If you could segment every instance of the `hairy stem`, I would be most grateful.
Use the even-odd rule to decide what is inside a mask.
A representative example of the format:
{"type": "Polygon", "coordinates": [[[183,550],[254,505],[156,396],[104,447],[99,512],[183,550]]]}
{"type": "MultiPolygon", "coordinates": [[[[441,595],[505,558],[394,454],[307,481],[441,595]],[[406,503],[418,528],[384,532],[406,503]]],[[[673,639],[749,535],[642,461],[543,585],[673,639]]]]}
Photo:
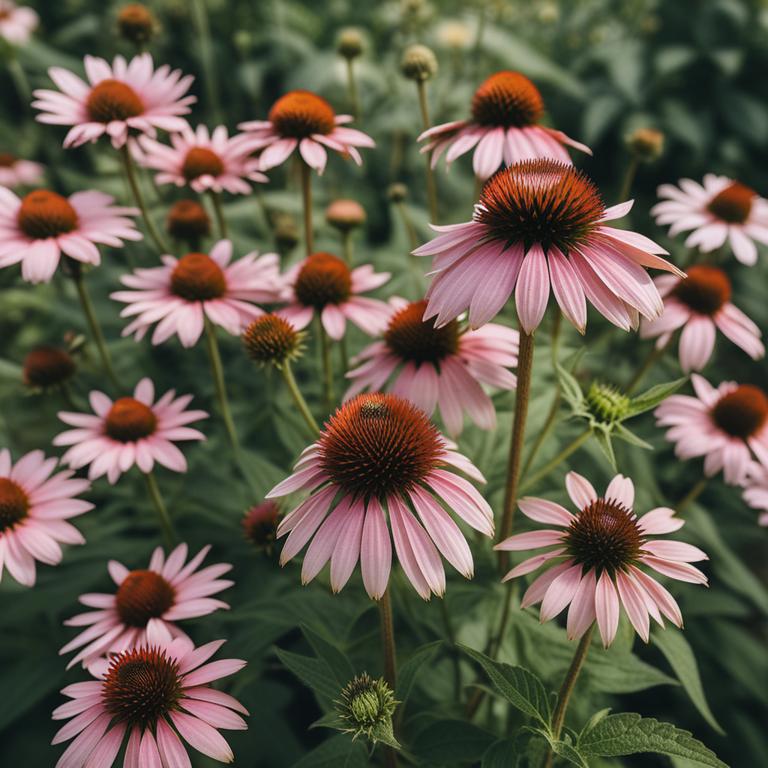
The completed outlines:
{"type": "Polygon", "coordinates": [[[346,61],[348,96],[352,114],[356,121],[360,119],[361,112],[359,96],[354,68],[354,64],[352,58],[347,58],[346,61]]]}
{"type": "Polygon", "coordinates": [[[630,194],[632,187],[639,165],[639,160],[637,156],[633,154],[630,159],[623,178],[618,199],[620,201],[625,201],[629,199],[630,194]]]}
{"type": "MultiPolygon", "coordinates": [[[[426,182],[430,219],[432,223],[438,223],[437,191],[431,161],[431,152],[426,153],[426,182]]],[[[423,130],[427,130],[431,125],[428,106],[425,81],[417,80],[417,88],[420,108],[423,126],[423,130]]]]}
{"type": "Polygon", "coordinates": [[[331,345],[330,340],[319,316],[317,317],[317,325],[319,330],[323,375],[325,411],[330,414],[333,405],[333,369],[331,355],[331,345]]]}
{"type": "Polygon", "coordinates": [[[311,413],[304,398],[301,393],[298,387],[289,362],[286,359],[281,368],[281,372],[291,395],[305,422],[314,436],[318,434],[320,430],[318,425],[311,413]]]}
{"type": "Polygon", "coordinates": [[[312,212],[311,171],[309,164],[302,160],[300,161],[304,228],[305,242],[305,250],[307,257],[314,251],[312,212]]]}
{"type": "Polygon", "coordinates": [[[223,368],[215,329],[206,317],[205,322],[205,332],[215,389],[221,413],[225,426],[230,444],[237,458],[239,459],[240,445],[231,411],[227,394],[223,368]]]}

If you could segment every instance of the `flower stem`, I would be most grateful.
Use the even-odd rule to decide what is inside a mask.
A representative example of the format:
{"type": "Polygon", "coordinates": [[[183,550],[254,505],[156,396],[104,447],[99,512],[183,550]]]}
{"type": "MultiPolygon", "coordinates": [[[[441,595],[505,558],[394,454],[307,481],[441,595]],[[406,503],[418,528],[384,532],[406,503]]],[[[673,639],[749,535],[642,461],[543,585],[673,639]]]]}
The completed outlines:
{"type": "Polygon", "coordinates": [[[221,238],[226,239],[228,236],[228,230],[222,206],[220,193],[213,190],[208,190],[209,196],[212,202],[218,228],[221,238]]]}
{"type": "Polygon", "coordinates": [[[352,235],[350,231],[345,231],[342,235],[342,252],[343,258],[347,265],[351,267],[353,260],[352,235]]]}
{"type": "Polygon", "coordinates": [[[134,166],[127,143],[121,147],[120,152],[126,178],[130,187],[135,201],[141,213],[148,234],[155,246],[161,254],[168,253],[168,248],[155,226],[151,218],[138,182],[134,166]]]}
{"type": "Polygon", "coordinates": [[[454,696],[458,702],[462,687],[461,667],[458,652],[456,646],[456,637],[455,630],[451,616],[444,596],[439,602],[441,615],[447,638],[451,648],[451,654],[453,669],[454,696]]]}
{"type": "Polygon", "coordinates": [[[207,345],[215,387],[221,413],[232,449],[239,459],[240,446],[229,404],[220,352],[215,330],[207,317],[204,322],[207,345]]]}
{"type": "Polygon", "coordinates": [[[699,497],[704,490],[708,482],[709,478],[704,475],[675,506],[675,511],[680,514],[692,503],[699,497]]]}
{"type": "MultiPolygon", "coordinates": [[[[434,176],[431,161],[431,152],[426,153],[426,183],[430,217],[431,223],[437,223],[438,219],[437,194],[434,176]]],[[[423,126],[423,130],[427,130],[431,126],[426,91],[426,83],[422,80],[417,80],[417,87],[418,94],[423,126]]]]}
{"type": "Polygon", "coordinates": [[[92,337],[97,347],[105,373],[114,387],[119,388],[119,381],[113,367],[103,334],[88,292],[85,285],[80,265],[78,263],[73,270],[73,278],[84,314],[92,337]]]}
{"type": "Polygon", "coordinates": [[[384,665],[384,677],[386,681],[394,691],[396,688],[396,654],[392,607],[389,589],[387,588],[378,603],[380,618],[380,625],[384,665]]]}
{"type": "Polygon", "coordinates": [[[7,63],[8,70],[20,100],[25,110],[29,111],[32,98],[32,94],[28,78],[14,51],[11,53],[7,63]]]}
{"type": "Polygon", "coordinates": [[[319,427],[311,413],[298,387],[289,362],[286,360],[280,369],[287,386],[295,403],[311,432],[314,436],[319,433],[319,427]]]}
{"type": "Polygon", "coordinates": [[[591,429],[588,428],[561,450],[558,454],[532,475],[526,478],[525,482],[521,486],[521,491],[532,487],[546,476],[564,461],[580,447],[588,439],[591,434],[591,429]]]}
{"type": "Polygon", "coordinates": [[[318,317],[317,322],[319,334],[321,349],[324,389],[324,399],[326,412],[330,413],[333,405],[333,370],[331,356],[331,347],[330,340],[323,326],[320,318],[318,317]]]}
{"type": "MultiPolygon", "coordinates": [[[[521,330],[517,372],[517,384],[515,408],[507,471],[507,481],[502,518],[498,539],[502,541],[511,535],[520,477],[521,460],[530,395],[531,376],[533,363],[534,343],[533,335],[521,330]]],[[[507,570],[509,555],[507,551],[500,551],[498,561],[501,573],[507,570]]]]}
{"type": "Polygon", "coordinates": [[[145,479],[149,495],[158,515],[166,546],[171,547],[175,540],[175,535],[172,523],[166,506],[160,493],[154,474],[151,471],[143,474],[145,479]]]}
{"type": "Polygon", "coordinates": [[[352,114],[356,121],[360,119],[361,110],[360,109],[360,104],[353,61],[351,58],[347,58],[347,79],[349,100],[352,114]]]}
{"type": "Polygon", "coordinates": [[[398,201],[396,206],[401,218],[409,240],[411,251],[419,247],[419,241],[417,233],[410,215],[405,205],[402,201],[398,201]]]}
{"type": "Polygon", "coordinates": [[[672,339],[661,347],[654,345],[649,353],[635,372],[625,388],[625,394],[631,394],[639,385],[645,376],[658,360],[660,360],[664,354],[672,339]]]}
{"type": "Polygon", "coordinates": [[[632,187],[639,165],[639,158],[634,153],[630,159],[624,175],[618,199],[620,201],[625,201],[629,199],[630,194],[632,187]]]}
{"type": "Polygon", "coordinates": [[[220,110],[214,65],[213,53],[207,9],[205,0],[191,0],[192,17],[198,43],[201,63],[204,75],[204,84],[209,108],[213,116],[214,125],[220,121],[220,110]]]}
{"type": "Polygon", "coordinates": [[[311,170],[311,169],[305,161],[300,160],[303,209],[305,244],[306,255],[309,256],[314,251],[312,214],[311,170]]]}
{"type": "MultiPolygon", "coordinates": [[[[568,704],[578,677],[586,659],[587,654],[589,650],[594,629],[594,622],[580,640],[569,668],[559,691],[556,705],[551,724],[551,734],[554,739],[559,739],[562,729],[568,704]]],[[[549,768],[553,765],[554,753],[550,750],[545,761],[545,768],[549,768]]]]}

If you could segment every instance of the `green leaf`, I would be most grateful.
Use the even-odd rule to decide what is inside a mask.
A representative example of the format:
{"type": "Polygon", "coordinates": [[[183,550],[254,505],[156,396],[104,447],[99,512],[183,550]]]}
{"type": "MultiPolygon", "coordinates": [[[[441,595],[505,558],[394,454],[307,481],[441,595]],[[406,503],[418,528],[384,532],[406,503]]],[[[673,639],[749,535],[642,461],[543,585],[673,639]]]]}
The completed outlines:
{"type": "Polygon", "coordinates": [[[615,455],[612,444],[610,432],[609,432],[599,426],[592,430],[592,435],[614,471],[618,471],[615,455]]]}
{"type": "Polygon", "coordinates": [[[580,736],[576,746],[580,754],[586,756],[611,757],[642,753],[654,753],[686,758],[713,768],[727,768],[726,764],[720,760],[712,751],[686,731],[667,723],[663,723],[653,718],[644,718],[634,712],[606,716],[593,728],[580,736]]]}
{"type": "Polygon", "coordinates": [[[355,675],[354,667],[342,651],[334,644],[303,623],[299,627],[319,658],[325,662],[341,688],[355,675]]]}
{"type": "Polygon", "coordinates": [[[305,656],[276,648],[276,654],[283,665],[310,688],[325,706],[329,706],[340,694],[340,686],[331,670],[324,660],[305,656]]]}
{"type": "Polygon", "coordinates": [[[702,716],[714,730],[723,736],[724,732],[710,708],[705,695],[696,660],[692,650],[684,636],[679,630],[671,628],[661,631],[654,631],[652,635],[652,641],[663,653],[691,700],[702,716]]]}
{"type": "Polygon", "coordinates": [[[583,392],[578,382],[572,374],[562,365],[558,364],[556,368],[563,395],[575,413],[582,415],[585,401],[583,392]]]}
{"type": "Polygon", "coordinates": [[[511,739],[497,741],[490,746],[482,756],[481,768],[509,768],[516,765],[519,754],[519,747],[515,741],[511,739]]]}
{"type": "Polygon", "coordinates": [[[396,697],[401,704],[406,702],[412,690],[419,671],[428,666],[442,644],[442,641],[436,641],[420,647],[411,656],[399,669],[397,680],[396,697]]]}
{"type": "Polygon", "coordinates": [[[495,735],[467,721],[451,719],[447,719],[434,722],[424,728],[413,740],[412,751],[423,760],[440,765],[479,760],[488,748],[495,740],[495,735]]]}
{"type": "Polygon", "coordinates": [[[683,377],[673,381],[659,384],[654,386],[632,399],[629,411],[630,416],[638,415],[654,408],[683,385],[687,381],[687,377],[683,377]]]}
{"type": "Polygon", "coordinates": [[[358,740],[354,740],[348,735],[340,734],[329,739],[313,750],[293,765],[293,768],[364,768],[369,765],[367,753],[364,743],[358,740]]]}
{"type": "Polygon", "coordinates": [[[613,435],[631,444],[646,450],[653,450],[653,446],[641,438],[631,431],[621,423],[614,424],[613,435]]]}
{"type": "Polygon", "coordinates": [[[524,668],[494,661],[485,655],[463,645],[457,646],[482,666],[497,692],[524,714],[537,720],[548,728],[551,718],[551,711],[549,699],[546,689],[540,679],[531,672],[524,668]]]}

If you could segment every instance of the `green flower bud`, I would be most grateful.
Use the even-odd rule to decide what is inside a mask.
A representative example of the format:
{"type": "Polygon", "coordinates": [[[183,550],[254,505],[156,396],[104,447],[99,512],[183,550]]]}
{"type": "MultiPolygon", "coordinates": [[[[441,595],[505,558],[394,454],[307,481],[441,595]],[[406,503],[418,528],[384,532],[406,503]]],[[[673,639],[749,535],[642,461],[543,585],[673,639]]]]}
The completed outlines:
{"type": "Polygon", "coordinates": [[[618,388],[594,380],[590,385],[586,397],[589,408],[593,415],[599,420],[610,423],[620,421],[629,415],[631,403],[631,398],[623,393],[618,388]]]}
{"type": "Polygon", "coordinates": [[[365,672],[351,680],[341,692],[341,699],[335,702],[337,711],[344,726],[341,730],[353,734],[353,738],[363,735],[374,744],[379,741],[394,747],[399,746],[393,734],[392,717],[398,704],[390,687],[383,678],[374,680],[365,672]]]}
{"type": "Polygon", "coordinates": [[[664,133],[656,129],[650,128],[637,128],[627,139],[627,145],[631,152],[639,159],[644,162],[651,162],[659,158],[663,151],[665,138],[664,133]]]}
{"type": "Polygon", "coordinates": [[[396,203],[402,202],[406,199],[408,191],[406,185],[398,182],[390,185],[388,189],[388,196],[391,202],[396,203]]]}
{"type": "Polygon", "coordinates": [[[401,71],[406,78],[416,81],[425,81],[431,79],[438,72],[438,63],[435,55],[431,49],[423,45],[415,44],[408,47],[404,52],[401,61],[401,71]]]}
{"type": "Polygon", "coordinates": [[[351,60],[360,56],[363,52],[365,47],[365,43],[363,35],[359,29],[351,27],[340,30],[337,42],[337,52],[344,58],[351,60]]]}

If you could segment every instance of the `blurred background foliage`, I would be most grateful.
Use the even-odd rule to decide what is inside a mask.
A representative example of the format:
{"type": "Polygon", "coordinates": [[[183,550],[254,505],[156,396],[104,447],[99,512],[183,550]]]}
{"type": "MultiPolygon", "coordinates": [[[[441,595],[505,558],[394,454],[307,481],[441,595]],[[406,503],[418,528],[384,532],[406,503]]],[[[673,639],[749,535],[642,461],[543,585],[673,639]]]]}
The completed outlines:
{"type": "MultiPolygon", "coordinates": [[[[366,152],[362,171],[334,157],[316,188],[317,248],[335,250],[339,241],[322,221],[322,207],[337,196],[356,198],[367,209],[368,225],[355,244],[356,259],[393,272],[393,281],[379,293],[419,297],[424,286],[408,260],[409,241],[401,214],[404,209],[422,241],[428,235],[422,161],[414,141],[421,129],[415,86],[399,74],[401,51],[413,41],[431,46],[438,56],[441,71],[428,85],[433,124],[463,118],[478,82],[499,68],[519,69],[541,88],[552,124],[593,147],[595,157],[576,160],[596,180],[609,204],[615,203],[629,160],[625,139],[636,127],[655,127],[666,135],[663,157],[638,169],[631,226],[667,244],[676,259],[684,257],[680,242],[669,242],[648,216],[657,184],[714,172],[733,176],[765,196],[768,179],[768,3],[755,0],[601,0],[437,1],[158,0],[149,4],[162,26],[149,48],[156,60],[195,74],[198,102],[189,121],[212,124],[263,118],[275,98],[293,87],[316,90],[342,112],[348,108],[345,63],[335,50],[341,28],[358,27],[367,47],[355,64],[362,106],[360,127],[376,139],[377,150],[366,152]],[[387,189],[396,181],[409,189],[402,209],[392,204],[387,189]]],[[[229,462],[203,349],[183,350],[174,342],[157,348],[120,339],[119,307],[108,299],[129,259],[148,266],[157,260],[145,244],[105,253],[104,264],[87,276],[121,378],[131,389],[141,375],[151,375],[161,392],[173,386],[210,410],[207,444],[186,448],[191,470],[184,476],[161,473],[161,484],[183,537],[193,545],[214,544],[209,561],[233,561],[236,585],[226,597],[234,609],[190,624],[196,642],[227,636],[226,654],[250,660],[231,687],[251,710],[248,732],[231,736],[238,765],[255,767],[367,765],[364,746],[312,725],[330,705],[321,683],[346,683],[323,642],[348,656],[353,671],[380,672],[376,615],[356,576],[341,596],[332,597],[323,581],[301,589],[295,564],[280,572],[274,555],[257,554],[240,534],[240,516],[280,478],[309,439],[277,377],[251,367],[234,339],[224,340],[228,385],[255,483],[246,487],[229,462]]],[[[628,632],[608,654],[592,656],[570,717],[579,724],[600,707],[641,712],[691,730],[733,767],[765,765],[768,710],[766,535],[736,490],[713,481],[689,512],[685,534],[709,552],[710,590],[678,589],[687,631],[645,646],[628,632]]],[[[0,586],[0,765],[52,766],[60,749],[47,747],[55,728],[49,717],[63,685],[84,677],[56,654],[72,633],[61,626],[82,592],[108,588],[107,559],[142,568],[158,536],[139,478],[125,476],[115,488],[99,480],[90,494],[97,508],[78,522],[88,545],[68,551],[60,568],[40,567],[38,586],[24,591],[7,576],[0,586]]],[[[0,148],[47,164],[49,185],[61,193],[96,187],[128,200],[115,157],[102,145],[64,152],[62,131],[33,122],[27,89],[49,85],[46,69],[54,64],[80,72],[82,56],[134,52],[116,33],[117,4],[94,0],[43,0],[32,4],[42,17],[37,36],[15,55],[25,78],[14,65],[3,67],[0,148]]],[[[48,286],[23,285],[14,269],[0,271],[0,441],[17,455],[49,444],[61,427],[54,414],[65,405],[57,396],[32,395],[21,386],[20,365],[30,347],[85,331],[71,286],[61,277],[48,286]]],[[[449,653],[444,645],[418,655],[402,728],[420,765],[489,765],[488,752],[524,756],[523,748],[502,738],[517,722],[490,703],[472,725],[455,722],[462,712],[453,702],[449,653]]],[[[255,195],[225,202],[237,252],[280,249],[287,262],[300,256],[278,237],[275,213],[300,214],[297,180],[290,170],[278,169],[255,195]]],[[[700,463],[677,463],[648,413],[632,426],[657,449],[654,454],[620,443],[617,463],[638,485],[638,509],[676,501],[700,479],[700,463]]],[[[592,314],[586,339],[565,330],[560,359],[570,360],[586,346],[575,375],[581,380],[627,381],[651,345],[618,333],[592,314]]],[[[451,581],[446,600],[461,642],[483,647],[487,612],[497,610],[502,595],[488,547],[477,545],[475,582],[451,581]]],[[[556,687],[570,656],[562,631],[517,613],[502,656],[529,667],[556,687]]],[[[500,428],[492,434],[467,428],[460,444],[489,477],[488,498],[499,508],[513,397],[507,393],[496,396],[500,428]]],[[[417,648],[446,637],[437,600],[424,605],[410,589],[394,591],[401,664],[417,648]]],[[[475,188],[468,159],[437,173],[442,223],[469,219],[475,188]]],[[[737,305],[768,330],[766,254],[753,270],[728,262],[737,305]]],[[[715,383],[728,377],[766,385],[766,368],[725,343],[705,373],[715,383]]],[[[533,438],[546,417],[555,383],[545,332],[538,345],[529,435],[533,438]]],[[[613,473],[596,444],[588,443],[569,463],[601,484],[613,473]]],[[[87,345],[74,389],[77,403],[102,382],[94,349],[87,345]]],[[[312,348],[296,373],[312,404],[321,402],[312,348]]],[[[540,462],[552,457],[584,427],[563,421],[541,453],[540,462]]],[[[648,378],[649,384],[681,375],[671,354],[648,378]]],[[[536,493],[562,501],[563,466],[536,493]]],[[[667,759],[643,755],[594,765],[669,765],[667,759]]],[[[158,221],[178,193],[167,188],[151,199],[158,221]]],[[[365,342],[353,335],[353,352],[365,342]]]]}

